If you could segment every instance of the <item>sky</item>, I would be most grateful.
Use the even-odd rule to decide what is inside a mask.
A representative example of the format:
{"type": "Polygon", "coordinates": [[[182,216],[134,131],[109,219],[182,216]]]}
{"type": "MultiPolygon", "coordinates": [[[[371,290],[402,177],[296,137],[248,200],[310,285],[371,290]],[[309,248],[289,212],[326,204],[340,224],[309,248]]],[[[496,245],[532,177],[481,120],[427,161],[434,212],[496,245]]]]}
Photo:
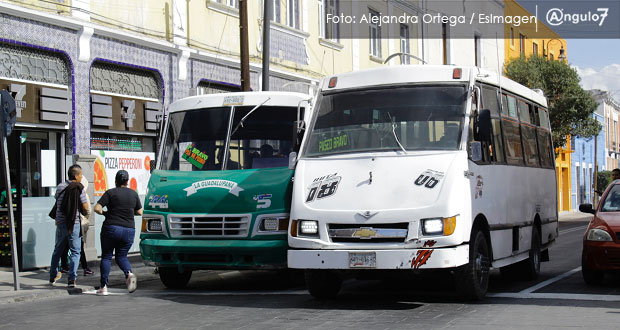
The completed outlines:
{"type": "MultiPolygon", "coordinates": [[[[567,43],[567,54],[568,64],[577,70],[581,78],[581,84],[584,89],[599,89],[609,91],[613,98],[620,103],[620,39],[577,39],[565,38],[567,43]]],[[[542,2],[551,3],[557,2],[559,8],[567,7],[571,6],[570,2],[581,2],[584,0],[517,0],[517,2],[530,11],[534,10],[536,5],[542,5],[542,2]]],[[[609,0],[594,2],[603,5],[609,0]]],[[[614,21],[610,20],[610,24],[614,21]]]]}
{"type": "Polygon", "coordinates": [[[620,39],[594,39],[590,40],[582,39],[567,39],[567,53],[568,63],[577,70],[581,78],[581,84],[584,89],[600,89],[609,91],[613,98],[620,103],[620,39]]]}

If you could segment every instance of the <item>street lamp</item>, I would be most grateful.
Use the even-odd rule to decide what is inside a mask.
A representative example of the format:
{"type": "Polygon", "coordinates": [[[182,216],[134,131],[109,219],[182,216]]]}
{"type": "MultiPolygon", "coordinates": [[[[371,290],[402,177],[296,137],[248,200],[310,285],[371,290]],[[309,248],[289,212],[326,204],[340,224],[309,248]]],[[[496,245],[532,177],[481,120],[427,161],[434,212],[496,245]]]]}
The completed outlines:
{"type": "Polygon", "coordinates": [[[561,47],[559,57],[558,55],[558,60],[563,61],[567,58],[566,57],[564,54],[565,52],[562,41],[561,40],[557,38],[554,38],[547,41],[546,46],[544,50],[543,55],[546,58],[548,56],[549,50],[549,43],[555,40],[559,41],[561,43],[561,47]]]}

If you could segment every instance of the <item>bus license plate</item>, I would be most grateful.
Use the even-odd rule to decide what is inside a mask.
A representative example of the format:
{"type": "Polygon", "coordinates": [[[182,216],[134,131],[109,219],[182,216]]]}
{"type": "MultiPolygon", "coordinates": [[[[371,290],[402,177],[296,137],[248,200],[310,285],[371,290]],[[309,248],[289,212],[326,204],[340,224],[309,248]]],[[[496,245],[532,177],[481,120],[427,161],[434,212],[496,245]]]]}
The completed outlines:
{"type": "Polygon", "coordinates": [[[365,252],[353,253],[349,252],[349,268],[376,268],[376,252],[365,252]]]}

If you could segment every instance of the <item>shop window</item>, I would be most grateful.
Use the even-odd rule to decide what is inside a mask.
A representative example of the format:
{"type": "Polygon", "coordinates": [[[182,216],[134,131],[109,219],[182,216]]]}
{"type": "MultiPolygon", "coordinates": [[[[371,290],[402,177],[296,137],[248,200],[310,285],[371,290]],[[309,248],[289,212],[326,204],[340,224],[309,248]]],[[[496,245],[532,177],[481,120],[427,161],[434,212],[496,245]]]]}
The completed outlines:
{"type": "Polygon", "coordinates": [[[63,54],[45,51],[37,49],[5,43],[0,43],[0,77],[19,79],[29,81],[63,85],[70,85],[71,72],[69,63],[63,54]]]}
{"type": "Polygon", "coordinates": [[[93,63],[91,70],[90,87],[92,92],[101,92],[145,98],[156,100],[161,100],[163,96],[162,82],[157,73],[153,71],[114,64],[101,61],[93,63]]]}

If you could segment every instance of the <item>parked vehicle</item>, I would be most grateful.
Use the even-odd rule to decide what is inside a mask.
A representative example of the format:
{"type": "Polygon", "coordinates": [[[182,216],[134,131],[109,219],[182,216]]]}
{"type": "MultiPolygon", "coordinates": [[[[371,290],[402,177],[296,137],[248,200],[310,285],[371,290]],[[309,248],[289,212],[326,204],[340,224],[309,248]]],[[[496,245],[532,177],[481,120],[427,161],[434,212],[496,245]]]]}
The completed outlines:
{"type": "Polygon", "coordinates": [[[464,297],[479,299],[486,295],[491,267],[501,268],[527,279],[538,277],[541,261],[548,259],[548,249],[558,235],[557,197],[553,150],[545,97],[540,93],[476,67],[425,66],[394,66],[342,74],[323,79],[306,139],[303,143],[295,173],[289,237],[288,266],[305,270],[309,292],[316,297],[323,298],[337,296],[343,278],[373,273],[380,276],[382,270],[424,271],[442,269],[454,271],[455,286],[464,297]]]}
{"type": "Polygon", "coordinates": [[[585,282],[589,285],[597,285],[603,283],[605,272],[610,271],[616,271],[620,270],[620,180],[615,180],[606,189],[596,209],[593,209],[592,204],[581,204],[578,209],[582,212],[594,214],[594,216],[587,228],[583,238],[582,263],[582,275],[585,282]]]}
{"type": "Polygon", "coordinates": [[[195,269],[275,269],[286,268],[287,238],[293,170],[289,166],[289,154],[296,150],[303,136],[302,119],[309,114],[308,107],[309,95],[285,92],[252,92],[203,95],[180,100],[170,105],[157,166],[150,178],[143,217],[140,247],[142,257],[147,263],[157,266],[162,283],[169,288],[185,287],[195,269]]]}

